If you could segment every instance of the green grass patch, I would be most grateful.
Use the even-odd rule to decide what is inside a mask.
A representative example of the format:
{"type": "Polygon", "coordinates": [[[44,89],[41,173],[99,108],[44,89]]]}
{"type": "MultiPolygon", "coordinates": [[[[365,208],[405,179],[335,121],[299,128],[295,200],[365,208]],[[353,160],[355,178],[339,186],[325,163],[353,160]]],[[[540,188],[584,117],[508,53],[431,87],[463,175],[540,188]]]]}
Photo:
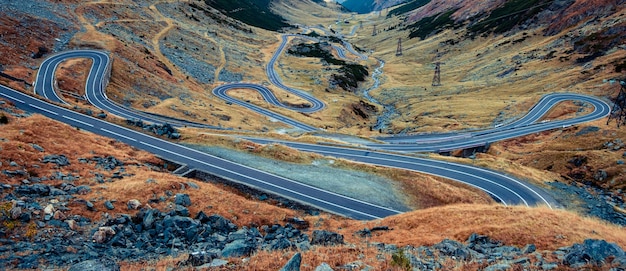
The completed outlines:
{"type": "Polygon", "coordinates": [[[387,18],[391,18],[390,17],[395,15],[396,16],[406,13],[410,12],[427,4],[432,1],[430,0],[414,0],[391,10],[389,12],[387,15],[387,18]]]}
{"type": "Polygon", "coordinates": [[[319,43],[312,44],[297,44],[288,49],[288,53],[295,56],[320,58],[323,61],[329,64],[340,66],[338,69],[338,73],[331,76],[334,82],[335,83],[344,90],[351,91],[358,87],[358,83],[365,80],[369,73],[367,67],[359,64],[349,63],[343,60],[337,59],[319,43]]]}
{"type": "Polygon", "coordinates": [[[432,16],[423,18],[415,23],[408,26],[405,28],[410,30],[409,38],[414,38],[418,37],[422,40],[431,35],[437,34],[446,29],[460,26],[450,17],[456,10],[450,10],[449,11],[432,16]]]}
{"type": "Polygon", "coordinates": [[[274,13],[270,10],[270,0],[239,0],[235,1],[231,0],[205,0],[206,4],[220,11],[225,15],[250,25],[272,31],[277,31],[290,26],[283,17],[274,13]]]}

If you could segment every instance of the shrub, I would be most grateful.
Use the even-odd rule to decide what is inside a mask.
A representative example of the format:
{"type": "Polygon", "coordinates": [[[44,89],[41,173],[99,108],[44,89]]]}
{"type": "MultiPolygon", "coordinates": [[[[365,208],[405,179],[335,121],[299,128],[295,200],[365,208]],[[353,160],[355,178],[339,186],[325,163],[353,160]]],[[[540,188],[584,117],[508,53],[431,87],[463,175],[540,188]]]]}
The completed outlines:
{"type": "Polygon", "coordinates": [[[404,270],[411,270],[411,266],[410,261],[402,249],[398,249],[393,255],[392,253],[392,260],[391,264],[394,266],[398,266],[400,268],[404,270]]]}
{"type": "Polygon", "coordinates": [[[9,121],[6,115],[2,114],[0,116],[0,124],[8,124],[9,121]]]}

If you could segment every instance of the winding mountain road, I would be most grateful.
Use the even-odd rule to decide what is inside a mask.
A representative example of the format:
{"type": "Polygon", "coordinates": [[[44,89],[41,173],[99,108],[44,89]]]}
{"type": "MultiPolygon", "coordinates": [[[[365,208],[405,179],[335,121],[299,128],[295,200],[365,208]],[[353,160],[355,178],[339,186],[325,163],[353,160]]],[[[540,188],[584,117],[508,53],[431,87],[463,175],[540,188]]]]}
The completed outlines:
{"type": "MultiPolygon", "coordinates": [[[[372,149],[406,152],[429,151],[442,151],[470,147],[542,131],[559,128],[605,117],[611,110],[606,103],[596,98],[578,94],[558,93],[544,96],[538,104],[524,117],[514,122],[492,129],[462,134],[424,135],[380,138],[388,144],[369,144],[366,149],[310,144],[254,138],[249,139],[261,143],[280,143],[304,151],[314,152],[364,163],[420,172],[452,179],[481,189],[503,204],[557,206],[556,202],[546,193],[535,186],[501,173],[474,166],[381,152],[372,149]],[[548,122],[536,122],[555,105],[566,100],[582,101],[594,107],[592,112],[571,119],[548,122]]],[[[246,185],[272,193],[334,213],[360,219],[375,219],[399,213],[395,210],[354,199],[297,182],[204,153],[95,118],[83,115],[64,108],[29,96],[0,85],[0,96],[13,101],[17,107],[46,116],[95,133],[110,137],[176,162],[246,185]]],[[[54,91],[54,73],[60,62],[72,58],[91,58],[93,62],[86,84],[86,98],[95,106],[126,119],[142,119],[152,122],[170,122],[178,120],[144,113],[127,108],[109,100],[104,91],[110,71],[109,57],[106,53],[92,50],[78,50],[61,53],[48,58],[42,63],[35,85],[35,93],[56,103],[66,103],[54,91]]],[[[279,48],[267,65],[266,74],[273,84],[307,100],[312,106],[303,108],[286,106],[279,101],[268,88],[260,85],[244,83],[226,84],[214,89],[213,93],[223,99],[285,122],[306,131],[316,131],[316,128],[227,95],[228,89],[249,88],[258,91],[270,104],[302,112],[314,112],[324,108],[325,104],[306,92],[285,86],[274,69],[275,63],[287,44],[289,35],[285,35],[279,48]]],[[[199,124],[182,122],[176,124],[192,126],[199,124]]]]}
{"type": "Polygon", "coordinates": [[[69,104],[59,96],[55,90],[55,72],[60,63],[69,59],[78,58],[86,58],[92,60],[92,65],[90,69],[90,73],[87,79],[85,93],[86,99],[93,105],[101,110],[105,110],[121,118],[133,120],[139,120],[156,123],[168,123],[175,126],[183,126],[224,130],[223,128],[154,114],[139,111],[119,104],[111,100],[106,96],[105,87],[109,79],[111,66],[110,59],[107,53],[96,50],[74,50],[58,53],[48,58],[43,61],[38,71],[34,88],[35,94],[39,95],[53,102],[69,104]]]}
{"type": "MultiPolygon", "coordinates": [[[[366,220],[381,218],[400,213],[390,208],[379,206],[304,184],[279,176],[242,165],[174,143],[139,132],[89,116],[78,113],[0,85],[0,97],[13,101],[17,108],[28,111],[41,114],[45,116],[94,133],[109,137],[175,162],[245,185],[287,198],[332,213],[357,219],[366,220]]],[[[96,77],[92,70],[89,76],[96,77]]]]}

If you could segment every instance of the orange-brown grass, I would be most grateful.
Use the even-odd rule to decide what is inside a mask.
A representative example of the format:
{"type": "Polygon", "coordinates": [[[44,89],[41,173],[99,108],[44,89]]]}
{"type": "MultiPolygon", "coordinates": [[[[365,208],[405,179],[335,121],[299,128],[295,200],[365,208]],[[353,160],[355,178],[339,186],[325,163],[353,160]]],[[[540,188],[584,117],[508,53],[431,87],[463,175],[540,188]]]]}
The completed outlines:
{"type": "MultiPolygon", "coordinates": [[[[381,220],[362,223],[353,223],[345,228],[345,232],[355,232],[365,227],[370,228],[383,225],[388,226],[394,230],[378,232],[371,238],[371,242],[382,242],[394,244],[401,246],[410,245],[415,246],[435,244],[446,238],[464,242],[472,232],[486,235],[495,240],[499,240],[508,245],[523,246],[527,244],[535,244],[539,249],[550,250],[580,242],[587,238],[605,239],[610,242],[614,242],[623,247],[626,246],[626,233],[622,227],[609,224],[595,219],[582,217],[575,213],[562,210],[552,210],[546,207],[538,207],[532,208],[515,206],[507,207],[500,205],[477,205],[459,204],[420,210],[389,217],[381,220]]],[[[356,242],[359,237],[344,235],[349,242],[356,242]]]]}
{"type": "MultiPolygon", "coordinates": [[[[113,140],[82,131],[61,123],[53,121],[39,115],[35,115],[27,118],[20,119],[9,117],[9,124],[2,126],[2,138],[8,139],[1,142],[3,164],[0,168],[12,170],[6,161],[15,161],[33,176],[49,176],[57,171],[80,176],[79,180],[74,182],[74,185],[90,185],[93,191],[85,195],[77,195],[77,198],[93,201],[98,212],[87,211],[83,204],[76,203],[70,204],[72,210],[68,213],[79,214],[94,219],[100,219],[104,208],[102,204],[105,200],[116,200],[116,210],[107,212],[111,214],[134,212],[126,210],[126,202],[131,199],[138,199],[144,204],[155,197],[164,196],[167,189],[175,193],[186,193],[190,195],[194,204],[188,208],[193,215],[202,210],[207,214],[218,213],[240,225],[277,223],[286,217],[297,215],[295,211],[281,208],[262,202],[250,201],[244,196],[234,195],[220,186],[171,175],[166,173],[153,171],[141,165],[148,163],[161,166],[161,160],[150,154],[113,140]],[[135,176],[101,184],[94,181],[95,173],[100,173],[107,177],[112,173],[96,168],[94,163],[81,164],[76,159],[112,155],[125,163],[126,172],[135,176]],[[52,164],[45,164],[40,162],[43,156],[51,154],[65,154],[71,164],[58,169],[52,164]],[[44,147],[45,152],[41,153],[30,147],[30,142],[44,147]],[[194,182],[201,189],[190,189],[187,183],[194,182]],[[155,182],[147,182],[148,178],[155,182]],[[182,190],[183,185],[188,189],[182,190]]],[[[167,208],[173,200],[171,197],[167,202],[157,204],[152,207],[167,208]]],[[[24,178],[13,178],[4,181],[15,185],[24,178]]],[[[62,181],[52,180],[44,183],[57,186],[62,181]]]]}
{"type": "MultiPolygon", "coordinates": [[[[391,264],[391,255],[380,253],[377,248],[368,246],[362,243],[354,247],[347,246],[329,247],[315,247],[308,251],[302,253],[302,262],[301,271],[313,270],[319,265],[326,262],[331,268],[336,269],[350,263],[358,263],[362,269],[366,265],[371,267],[375,270],[388,270],[393,271],[402,269],[395,267],[391,264]]],[[[285,251],[259,251],[250,257],[250,260],[237,266],[237,270],[279,270],[293,256],[295,252],[285,251]]],[[[228,269],[217,269],[220,270],[230,270],[228,269]]]]}
{"type": "MultiPolygon", "coordinates": [[[[588,157],[587,162],[583,168],[591,175],[597,170],[601,169],[608,173],[608,180],[595,183],[605,188],[614,189],[624,188],[626,184],[625,166],[617,164],[616,161],[623,160],[623,150],[614,151],[604,148],[604,144],[613,140],[626,138],[626,132],[622,129],[618,129],[614,124],[606,126],[606,120],[599,120],[590,123],[549,132],[540,133],[496,143],[491,146],[487,156],[496,156],[501,159],[505,159],[513,163],[550,173],[554,175],[542,180],[547,181],[569,179],[568,174],[575,166],[568,162],[575,157],[588,157]],[[581,130],[591,126],[598,127],[600,131],[579,135],[575,135],[581,130]]],[[[588,176],[590,180],[594,180],[592,176],[588,176]]]]}
{"type": "MultiPolygon", "coordinates": [[[[85,86],[88,74],[92,64],[92,59],[71,59],[61,63],[56,71],[55,75],[57,79],[58,88],[65,91],[71,92],[77,95],[81,96],[85,95],[85,86]]],[[[70,99],[66,99],[71,101],[71,96],[70,99]]]]}
{"type": "Polygon", "coordinates": [[[555,120],[568,119],[576,116],[576,113],[582,113],[590,111],[590,108],[583,108],[582,112],[578,110],[582,108],[578,105],[577,105],[570,101],[566,101],[558,104],[550,110],[547,114],[543,116],[541,120],[555,120]]]}
{"type": "MultiPolygon", "coordinates": [[[[149,200],[165,196],[168,190],[174,193],[185,193],[190,196],[192,203],[188,208],[192,217],[201,211],[208,214],[218,214],[232,221],[240,226],[249,225],[260,225],[282,223],[283,219],[297,215],[295,211],[274,206],[267,203],[250,200],[248,196],[235,194],[219,185],[201,182],[195,180],[179,177],[166,173],[145,171],[137,171],[135,176],[124,178],[123,180],[105,184],[106,188],[96,187],[96,194],[90,196],[105,199],[114,199],[118,200],[121,213],[135,213],[126,210],[125,203],[131,199],[138,199],[145,205],[149,200]],[[195,189],[188,186],[189,181],[200,188],[195,189]]],[[[162,203],[150,204],[151,207],[166,210],[173,207],[173,197],[162,203]]]]}

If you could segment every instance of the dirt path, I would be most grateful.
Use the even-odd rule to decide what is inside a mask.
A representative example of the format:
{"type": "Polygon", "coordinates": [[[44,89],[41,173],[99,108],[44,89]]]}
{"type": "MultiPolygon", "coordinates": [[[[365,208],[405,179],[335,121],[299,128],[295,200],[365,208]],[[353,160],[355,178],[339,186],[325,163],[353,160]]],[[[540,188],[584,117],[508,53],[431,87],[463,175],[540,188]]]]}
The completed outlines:
{"type": "Polygon", "coordinates": [[[204,37],[208,40],[217,45],[218,48],[220,53],[220,62],[218,66],[217,66],[215,70],[214,77],[216,82],[219,81],[219,75],[224,68],[226,64],[226,60],[225,53],[223,47],[221,47],[219,42],[208,36],[208,32],[204,32],[204,37]]]}
{"type": "Polygon", "coordinates": [[[169,59],[163,55],[160,49],[160,40],[171,30],[176,27],[176,26],[172,19],[165,16],[156,8],[156,5],[160,3],[168,3],[173,1],[160,1],[149,6],[150,10],[152,10],[157,18],[160,18],[160,21],[166,22],[167,26],[154,36],[151,40],[154,50],[154,54],[161,62],[166,64],[168,67],[172,67],[172,72],[174,77],[180,78],[184,78],[184,74],[183,76],[178,69],[174,69],[175,65],[171,63],[169,59]]]}

